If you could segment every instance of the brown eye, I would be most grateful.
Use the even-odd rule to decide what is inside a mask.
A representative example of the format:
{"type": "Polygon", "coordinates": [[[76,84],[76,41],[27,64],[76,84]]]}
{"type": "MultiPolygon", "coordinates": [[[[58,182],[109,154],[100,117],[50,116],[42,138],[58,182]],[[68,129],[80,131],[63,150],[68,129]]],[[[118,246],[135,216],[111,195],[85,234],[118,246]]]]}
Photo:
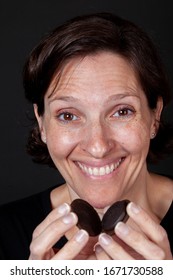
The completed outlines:
{"type": "Polygon", "coordinates": [[[128,115],[128,111],[130,110],[126,109],[121,109],[123,110],[119,110],[119,114],[120,116],[124,116],[128,115]]]}
{"type": "Polygon", "coordinates": [[[119,110],[115,112],[113,116],[117,118],[130,117],[134,112],[134,110],[130,108],[121,108],[123,109],[119,109],[119,110]]]}
{"type": "Polygon", "coordinates": [[[59,116],[58,114],[58,119],[62,121],[67,122],[74,121],[78,119],[77,116],[76,116],[73,114],[68,112],[64,112],[65,113],[61,113],[59,116]]]}
{"type": "Polygon", "coordinates": [[[70,113],[65,113],[64,115],[64,119],[65,121],[69,121],[73,120],[73,115],[70,113]]]}

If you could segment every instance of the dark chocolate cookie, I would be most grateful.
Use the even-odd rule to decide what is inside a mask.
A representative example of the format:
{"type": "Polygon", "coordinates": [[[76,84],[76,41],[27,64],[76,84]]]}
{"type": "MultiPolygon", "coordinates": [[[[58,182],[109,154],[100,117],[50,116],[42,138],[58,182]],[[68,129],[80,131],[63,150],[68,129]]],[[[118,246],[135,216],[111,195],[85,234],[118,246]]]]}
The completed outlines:
{"type": "Polygon", "coordinates": [[[71,204],[71,208],[74,213],[78,216],[78,224],[77,224],[80,229],[85,229],[91,237],[92,236],[96,236],[101,233],[102,228],[100,219],[97,213],[93,207],[87,202],[85,200],[79,199],[75,199],[71,204]]]}
{"type": "Polygon", "coordinates": [[[128,215],[126,211],[127,204],[131,201],[125,200],[121,200],[123,201],[118,201],[111,205],[104,215],[102,219],[102,230],[110,235],[114,234],[114,229],[117,223],[121,221],[126,222],[128,218],[128,215]]]}
{"type": "Polygon", "coordinates": [[[71,208],[74,213],[78,216],[78,222],[77,226],[81,229],[85,229],[91,237],[92,236],[96,236],[102,232],[106,232],[110,235],[114,234],[114,228],[116,224],[120,221],[126,222],[128,218],[128,213],[127,215],[126,209],[127,205],[129,202],[128,200],[124,200],[116,202],[112,205],[110,207],[106,212],[103,217],[101,221],[99,216],[95,209],[87,202],[85,200],[79,199],[75,199],[71,204],[71,208]]]}

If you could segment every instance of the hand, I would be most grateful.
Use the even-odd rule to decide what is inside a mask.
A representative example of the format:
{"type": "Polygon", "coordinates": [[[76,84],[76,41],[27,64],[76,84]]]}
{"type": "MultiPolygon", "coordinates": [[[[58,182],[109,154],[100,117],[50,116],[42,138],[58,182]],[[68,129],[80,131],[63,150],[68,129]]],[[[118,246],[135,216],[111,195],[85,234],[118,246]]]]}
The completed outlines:
{"type": "Polygon", "coordinates": [[[70,207],[68,204],[64,203],[57,208],[52,211],[38,227],[34,230],[33,235],[32,241],[30,245],[30,255],[29,259],[32,260],[54,259],[61,260],[74,259],[79,253],[86,244],[89,237],[87,232],[83,230],[78,230],[70,240],[64,245],[62,249],[55,253],[53,246],[64,234],[75,226],[77,222],[77,217],[74,213],[70,212],[70,207]]]}
{"type": "Polygon", "coordinates": [[[118,223],[115,228],[115,233],[118,238],[122,242],[118,242],[108,235],[104,233],[100,234],[99,239],[99,243],[96,247],[95,253],[97,259],[115,259],[128,260],[133,259],[164,260],[168,260],[172,259],[172,256],[169,243],[166,232],[161,226],[157,223],[142,209],[133,203],[132,202],[128,204],[127,209],[130,218],[133,220],[140,230],[137,230],[126,224],[122,222],[118,223]]]}

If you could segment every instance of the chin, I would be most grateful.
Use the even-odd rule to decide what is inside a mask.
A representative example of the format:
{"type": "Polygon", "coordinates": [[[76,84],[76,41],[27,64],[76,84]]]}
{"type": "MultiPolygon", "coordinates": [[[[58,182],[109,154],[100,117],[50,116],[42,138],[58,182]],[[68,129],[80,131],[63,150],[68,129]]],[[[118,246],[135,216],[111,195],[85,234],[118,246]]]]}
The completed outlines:
{"type": "Polygon", "coordinates": [[[113,202],[111,198],[110,201],[107,197],[106,200],[104,199],[105,200],[101,199],[97,199],[93,197],[87,199],[86,198],[84,199],[83,197],[83,199],[88,201],[86,202],[88,202],[95,208],[99,209],[103,209],[108,207],[116,201],[115,199],[113,202]]]}

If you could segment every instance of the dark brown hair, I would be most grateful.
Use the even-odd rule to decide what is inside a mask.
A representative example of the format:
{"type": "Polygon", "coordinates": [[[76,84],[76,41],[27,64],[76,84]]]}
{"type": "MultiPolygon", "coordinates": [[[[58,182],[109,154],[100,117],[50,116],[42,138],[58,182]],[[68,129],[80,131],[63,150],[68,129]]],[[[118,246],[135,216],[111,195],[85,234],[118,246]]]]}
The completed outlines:
{"type": "MultiPolygon", "coordinates": [[[[140,28],[134,24],[115,15],[108,13],[99,13],[77,17],[60,26],[45,36],[31,53],[24,67],[24,85],[26,98],[31,102],[37,104],[38,108],[38,114],[44,115],[44,96],[51,82],[56,74],[61,72],[62,68],[68,60],[78,56],[82,57],[103,51],[110,51],[120,55],[126,59],[132,66],[147,97],[149,107],[152,109],[156,108],[157,102],[160,96],[163,100],[164,107],[168,104],[171,95],[168,80],[160,58],[156,49],[148,35],[140,28]]],[[[148,160],[154,161],[162,157],[164,154],[172,152],[173,148],[172,142],[173,136],[172,128],[165,124],[162,113],[157,136],[151,142],[148,156],[148,160]]],[[[32,155],[34,161],[54,166],[46,146],[41,139],[37,123],[32,130],[29,137],[27,147],[28,152],[32,155]]]]}

